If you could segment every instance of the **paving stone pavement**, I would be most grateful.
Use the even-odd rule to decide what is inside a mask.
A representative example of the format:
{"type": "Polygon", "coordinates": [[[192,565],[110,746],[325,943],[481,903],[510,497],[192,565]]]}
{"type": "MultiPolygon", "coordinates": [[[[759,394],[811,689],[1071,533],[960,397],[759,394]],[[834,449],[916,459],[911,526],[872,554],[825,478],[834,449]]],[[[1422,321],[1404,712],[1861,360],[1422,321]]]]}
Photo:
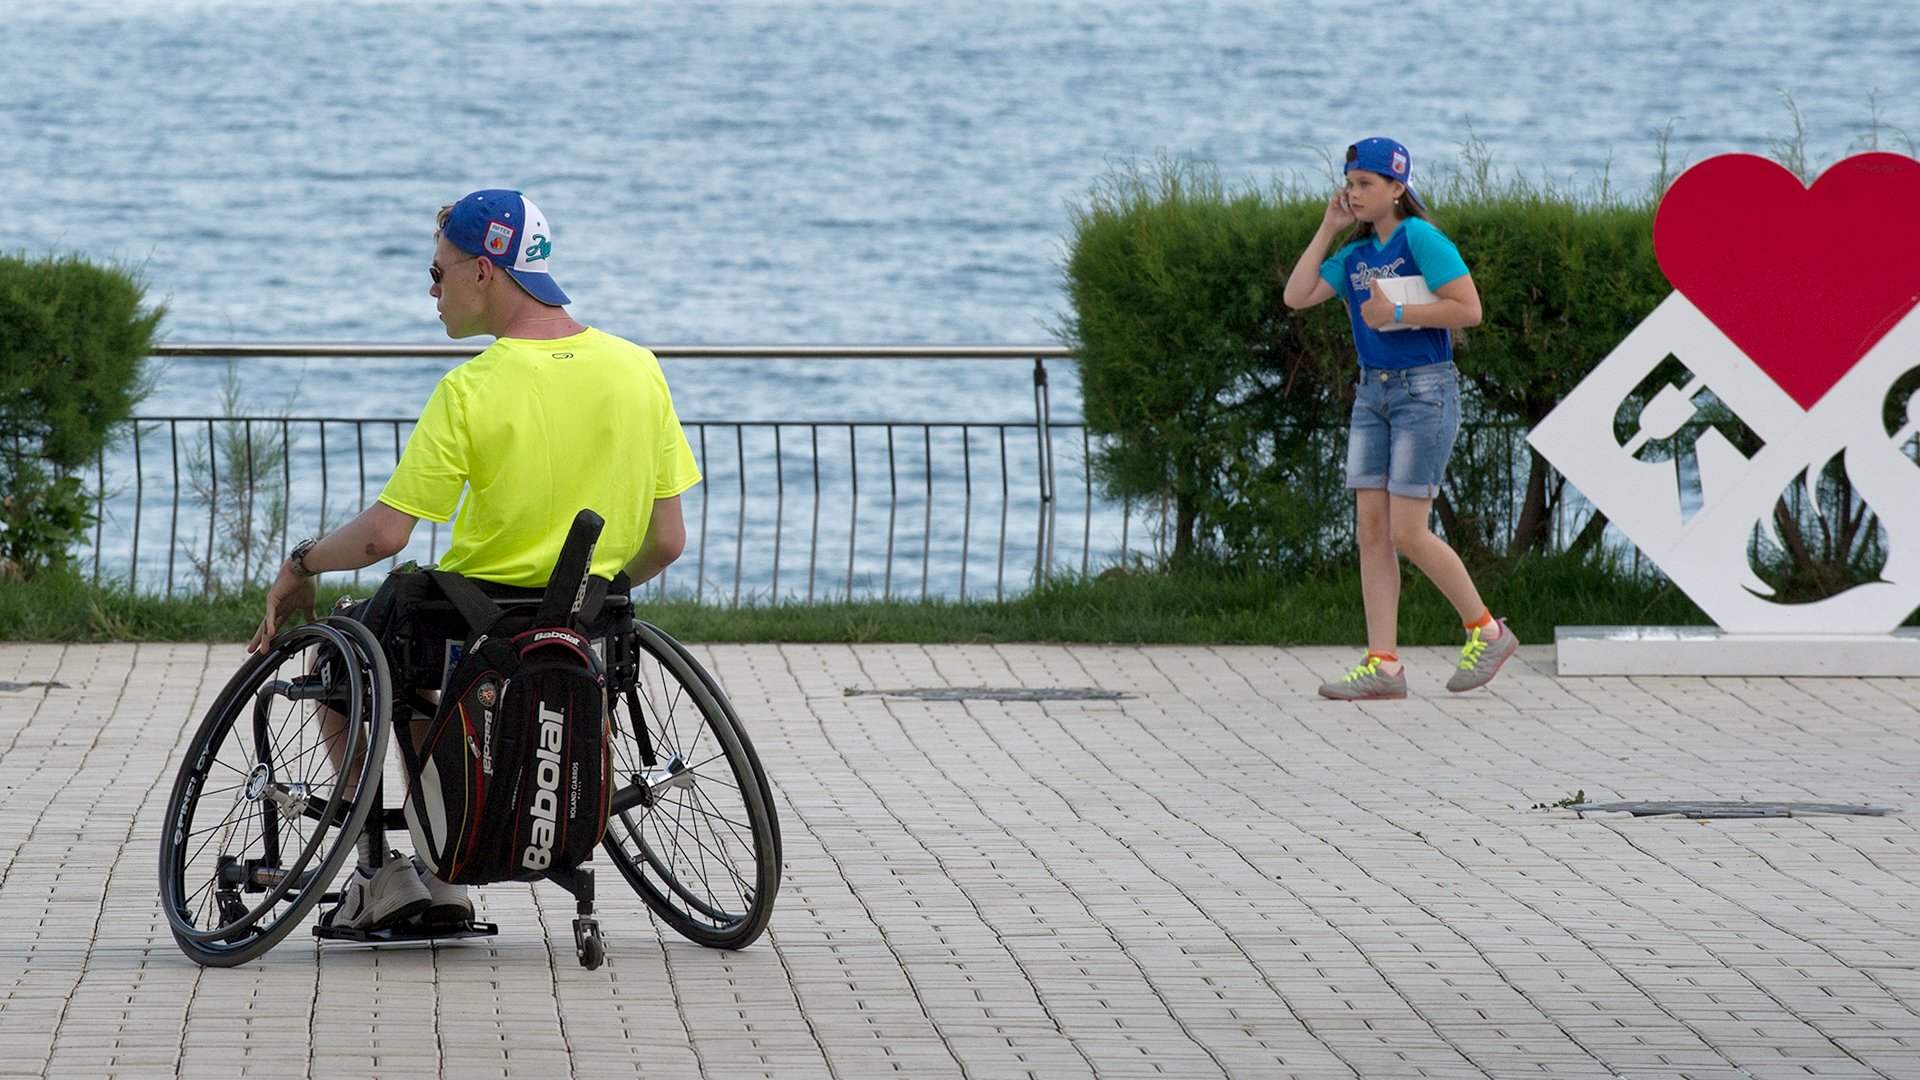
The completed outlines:
{"type": "Polygon", "coordinates": [[[786,873],[769,935],[748,951],[722,954],[678,939],[619,886],[600,889],[608,963],[589,973],[573,960],[570,897],[551,885],[478,889],[497,938],[429,947],[318,946],[302,929],[254,964],[202,971],[179,953],[156,906],[157,827],[185,738],[242,655],[234,645],[7,645],[0,657],[0,691],[0,1077],[713,1077],[717,1078],[1440,1077],[1667,1078],[1920,1077],[1920,680],[1555,677],[1550,647],[1526,647],[1485,691],[1446,694],[1447,651],[1408,649],[1413,697],[1360,706],[1317,699],[1316,685],[1351,662],[1350,650],[1091,646],[723,646],[695,650],[726,686],[770,769],[785,837],[786,873]],[[1860,803],[1899,808],[1893,815],[1691,820],[1535,809],[1578,791],[1595,800],[1656,798],[1860,803]],[[1120,700],[920,700],[871,692],[941,687],[1106,688],[1120,700]]]}

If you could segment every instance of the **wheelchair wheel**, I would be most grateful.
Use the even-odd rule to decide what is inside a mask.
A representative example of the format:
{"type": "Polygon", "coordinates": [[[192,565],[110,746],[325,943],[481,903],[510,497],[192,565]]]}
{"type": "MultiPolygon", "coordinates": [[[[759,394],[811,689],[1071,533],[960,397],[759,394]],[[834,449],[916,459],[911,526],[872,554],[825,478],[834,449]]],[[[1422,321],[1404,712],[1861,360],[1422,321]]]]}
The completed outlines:
{"type": "Polygon", "coordinates": [[[168,799],[159,863],[163,910],[181,950],[202,965],[233,966],[257,958],[286,936],[321,899],[351,852],[377,797],[393,695],[386,663],[376,639],[356,621],[335,617],[283,631],[266,653],[249,661],[226,685],[194,734],[168,799]]]}
{"type": "Polygon", "coordinates": [[[615,787],[604,850],[650,908],[679,933],[700,945],[741,950],[756,940],[768,924],[779,882],[780,840],[771,791],[749,739],[716,682],[678,642],[646,622],[637,622],[636,673],[633,686],[611,710],[615,787]]]}

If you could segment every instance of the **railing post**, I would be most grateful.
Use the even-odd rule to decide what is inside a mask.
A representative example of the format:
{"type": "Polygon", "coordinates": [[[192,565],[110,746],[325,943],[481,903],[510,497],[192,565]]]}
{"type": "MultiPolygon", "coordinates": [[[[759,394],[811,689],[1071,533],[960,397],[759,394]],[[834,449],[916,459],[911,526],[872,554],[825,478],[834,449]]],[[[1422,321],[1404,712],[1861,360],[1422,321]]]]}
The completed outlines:
{"type": "Polygon", "coordinates": [[[849,551],[846,600],[851,603],[854,599],[855,561],[857,546],[857,518],[859,499],[857,448],[857,425],[850,422],[847,426],[849,438],[850,474],[849,551]]]}
{"type": "Polygon", "coordinates": [[[1091,472],[1091,462],[1092,452],[1090,436],[1083,424],[1081,428],[1081,447],[1084,508],[1083,523],[1083,552],[1081,570],[1082,579],[1088,577],[1090,572],[1091,542],[1091,528],[1093,516],[1093,480],[1091,472]]]}
{"type": "MultiPolygon", "coordinates": [[[[393,437],[393,451],[392,464],[388,470],[389,477],[396,468],[404,453],[405,443],[401,436],[402,421],[395,421],[392,427],[393,437]]],[[[400,565],[400,554],[397,552],[389,557],[388,568],[390,573],[400,565]]],[[[363,502],[363,507],[372,505],[371,501],[363,502]]]]}
{"type": "MultiPolygon", "coordinates": [[[[280,441],[282,473],[280,528],[278,551],[268,553],[268,558],[272,559],[289,549],[293,499],[291,479],[291,461],[294,442],[288,418],[282,416],[280,441]]],[[[270,588],[272,578],[269,578],[267,583],[270,588]]],[[[277,558],[273,565],[277,567],[277,558]]]]}
{"type": "Polygon", "coordinates": [[[998,548],[996,554],[996,602],[1003,601],[1006,564],[1008,526],[1011,498],[1010,460],[1008,451],[1007,432],[1008,424],[1002,423],[997,425],[999,448],[999,471],[1001,483],[998,548]]]}
{"type": "Polygon", "coordinates": [[[220,492],[218,462],[219,450],[214,419],[207,419],[208,450],[208,470],[209,480],[207,553],[203,576],[203,596],[214,596],[218,578],[215,572],[215,541],[220,492]]]}
{"type": "Polygon", "coordinates": [[[962,443],[963,491],[963,502],[961,548],[959,584],[959,598],[963,603],[966,598],[966,586],[970,553],[971,515],[973,492],[971,469],[971,425],[961,424],[960,429],[962,443]]]}
{"type": "Polygon", "coordinates": [[[179,428],[177,420],[171,420],[169,426],[173,489],[169,531],[170,539],[168,549],[166,597],[172,599],[176,569],[176,551],[178,547],[180,502],[181,498],[179,448],[179,428]]]}
{"type": "Polygon", "coordinates": [[[770,606],[778,606],[780,602],[779,580],[781,549],[784,527],[784,459],[780,424],[776,422],[772,426],[775,473],[775,521],[772,560],[772,570],[769,600],[770,606]]]}
{"type": "MultiPolygon", "coordinates": [[[[358,508],[364,508],[370,504],[367,495],[366,447],[365,420],[354,420],[354,428],[358,477],[358,508]]],[[[353,574],[353,586],[358,589],[361,583],[361,569],[354,569],[353,574]]]]}
{"type": "Polygon", "coordinates": [[[144,490],[141,464],[140,425],[136,420],[131,426],[133,453],[135,495],[128,586],[129,592],[137,594],[139,555],[144,490]]]}
{"type": "Polygon", "coordinates": [[[329,481],[329,468],[326,435],[326,421],[322,419],[317,422],[319,451],[320,497],[319,517],[312,535],[316,536],[323,535],[327,529],[327,513],[330,490],[329,481]]]}
{"type": "Polygon", "coordinates": [[[894,425],[889,422],[886,426],[889,488],[888,530],[883,585],[883,600],[891,601],[891,584],[893,569],[897,517],[899,497],[894,425]]]}
{"type": "Polygon", "coordinates": [[[95,587],[99,586],[104,521],[106,517],[105,502],[105,450],[104,445],[96,454],[95,515],[95,530],[92,575],[92,582],[95,587]]]}
{"type": "Polygon", "coordinates": [[[254,530],[255,498],[258,482],[255,466],[256,458],[252,434],[253,420],[247,419],[242,422],[242,431],[246,476],[243,490],[244,500],[236,506],[241,533],[239,542],[242,564],[239,586],[243,591],[251,580],[254,530]]]}
{"type": "Polygon", "coordinates": [[[813,604],[819,549],[819,531],[822,495],[820,471],[819,426],[818,422],[809,424],[811,444],[811,471],[813,496],[808,566],[807,603],[813,604]]]}
{"type": "Polygon", "coordinates": [[[742,582],[742,568],[744,560],[744,537],[747,499],[746,466],[744,447],[744,424],[735,423],[736,447],[737,485],[736,546],[733,592],[730,607],[739,607],[742,582]]]}
{"type": "Polygon", "coordinates": [[[1048,375],[1043,358],[1035,357],[1033,374],[1038,462],[1039,503],[1036,536],[1036,558],[1033,583],[1037,586],[1045,579],[1052,565],[1055,500],[1055,480],[1050,421],[1050,395],[1048,375]]]}
{"type": "MultiPolygon", "coordinates": [[[[699,604],[704,595],[706,551],[707,547],[710,498],[710,484],[701,483],[701,503],[700,547],[696,560],[696,590],[695,603],[699,604]]],[[[699,462],[704,472],[710,470],[710,459],[707,451],[706,422],[697,424],[699,447],[699,462]]]]}
{"type": "Polygon", "coordinates": [[[925,501],[923,509],[923,534],[921,600],[924,604],[928,597],[931,555],[932,513],[934,496],[933,485],[933,468],[934,454],[931,437],[932,423],[922,427],[923,434],[925,479],[925,501]]]}

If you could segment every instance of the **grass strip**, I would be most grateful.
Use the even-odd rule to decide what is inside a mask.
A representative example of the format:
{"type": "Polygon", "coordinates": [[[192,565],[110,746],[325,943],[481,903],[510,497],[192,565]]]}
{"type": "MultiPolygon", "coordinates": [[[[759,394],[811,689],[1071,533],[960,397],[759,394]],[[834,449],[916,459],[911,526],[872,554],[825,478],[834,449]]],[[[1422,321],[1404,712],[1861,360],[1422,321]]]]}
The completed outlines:
{"type": "MultiPolygon", "coordinates": [[[[1365,635],[1357,568],[1340,568],[1307,575],[1215,570],[1173,574],[1113,570],[1091,578],[1060,578],[1005,601],[873,600],[721,606],[684,600],[642,601],[640,615],[689,642],[995,643],[1031,642],[1304,645],[1362,645],[1365,635]]],[[[159,598],[71,578],[44,577],[0,585],[0,641],[89,642],[244,641],[262,617],[261,592],[159,598]]],[[[1549,643],[1558,625],[1709,625],[1711,620],[1666,580],[1634,576],[1597,561],[1561,557],[1523,559],[1476,574],[1483,592],[1526,642],[1549,643]]],[[[1402,645],[1452,645],[1462,639],[1458,617],[1437,590],[1417,572],[1405,571],[1399,629],[1402,645]]],[[[373,584],[364,580],[359,589],[337,586],[322,589],[321,611],[342,593],[368,594],[373,584]]]]}

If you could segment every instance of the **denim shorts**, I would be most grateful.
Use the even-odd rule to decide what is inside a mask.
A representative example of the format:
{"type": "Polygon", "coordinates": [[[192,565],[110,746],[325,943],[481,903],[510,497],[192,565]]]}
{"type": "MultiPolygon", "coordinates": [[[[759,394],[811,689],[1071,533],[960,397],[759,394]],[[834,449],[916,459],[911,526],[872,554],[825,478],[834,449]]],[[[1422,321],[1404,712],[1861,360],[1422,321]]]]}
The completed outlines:
{"type": "Polygon", "coordinates": [[[1456,440],[1460,422],[1460,394],[1457,368],[1451,361],[1398,370],[1362,367],[1351,415],[1345,485],[1349,489],[1386,489],[1390,494],[1416,498],[1436,498],[1456,440]]]}

